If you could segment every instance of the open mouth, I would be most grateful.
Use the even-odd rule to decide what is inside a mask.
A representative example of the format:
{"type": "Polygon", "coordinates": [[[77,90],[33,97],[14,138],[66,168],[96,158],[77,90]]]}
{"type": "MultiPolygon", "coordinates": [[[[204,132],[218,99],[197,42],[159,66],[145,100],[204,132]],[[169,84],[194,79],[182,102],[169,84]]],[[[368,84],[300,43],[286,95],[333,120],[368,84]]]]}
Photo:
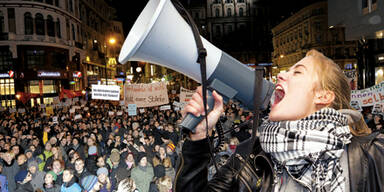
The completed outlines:
{"type": "Polygon", "coordinates": [[[272,106],[273,106],[277,105],[284,97],[285,96],[285,92],[283,88],[282,89],[281,85],[277,85],[275,89],[274,94],[272,98],[272,102],[271,100],[272,106]]]}

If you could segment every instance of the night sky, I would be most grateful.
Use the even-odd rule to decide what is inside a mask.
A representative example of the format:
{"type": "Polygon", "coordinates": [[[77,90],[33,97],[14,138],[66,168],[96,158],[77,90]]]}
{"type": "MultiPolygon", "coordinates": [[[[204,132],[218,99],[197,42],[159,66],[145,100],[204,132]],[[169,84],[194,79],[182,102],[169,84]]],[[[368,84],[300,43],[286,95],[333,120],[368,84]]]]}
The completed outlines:
{"type": "MultiPolygon", "coordinates": [[[[136,19],[140,13],[144,8],[148,0],[111,0],[111,5],[116,8],[117,12],[116,17],[117,15],[117,20],[123,21],[124,30],[124,34],[127,35],[130,29],[134,23],[136,19]]],[[[265,19],[273,19],[275,22],[272,23],[278,23],[287,18],[302,8],[314,2],[320,1],[322,0],[260,0],[258,1],[263,2],[270,6],[272,11],[271,17],[265,19]]],[[[187,0],[181,0],[184,1],[189,1],[187,0]]]]}

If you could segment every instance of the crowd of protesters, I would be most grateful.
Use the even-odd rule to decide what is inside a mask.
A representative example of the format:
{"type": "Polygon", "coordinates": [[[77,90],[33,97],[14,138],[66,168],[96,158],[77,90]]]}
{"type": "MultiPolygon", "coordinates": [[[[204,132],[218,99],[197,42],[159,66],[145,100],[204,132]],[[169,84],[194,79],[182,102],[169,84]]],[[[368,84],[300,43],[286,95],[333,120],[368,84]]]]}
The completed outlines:
{"type": "MultiPolygon", "coordinates": [[[[45,109],[38,106],[27,108],[25,113],[10,113],[8,109],[0,113],[0,182],[1,192],[6,191],[44,191],[48,192],[65,191],[72,192],[89,191],[111,191],[168,192],[172,191],[172,184],[175,177],[176,163],[180,149],[181,134],[178,125],[181,120],[180,112],[173,109],[167,110],[161,110],[157,107],[146,108],[141,110],[134,116],[129,116],[119,104],[98,100],[89,102],[79,101],[66,106],[54,107],[54,114],[46,115],[45,109]],[[80,114],[81,118],[74,118],[80,114]]],[[[219,161],[225,161],[234,151],[238,143],[250,137],[251,133],[250,129],[244,128],[237,128],[227,135],[218,157],[219,161]]],[[[230,102],[225,108],[225,112],[221,120],[225,132],[237,124],[241,124],[252,118],[252,113],[243,111],[238,105],[230,102]]],[[[211,171],[210,176],[215,172],[211,171]]]]}

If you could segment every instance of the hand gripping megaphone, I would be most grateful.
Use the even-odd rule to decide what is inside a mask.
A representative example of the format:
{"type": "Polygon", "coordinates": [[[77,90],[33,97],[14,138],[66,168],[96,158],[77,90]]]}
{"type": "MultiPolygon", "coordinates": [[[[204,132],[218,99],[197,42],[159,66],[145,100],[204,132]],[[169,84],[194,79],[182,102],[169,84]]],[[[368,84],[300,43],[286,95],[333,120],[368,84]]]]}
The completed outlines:
{"type": "MultiPolygon", "coordinates": [[[[196,44],[191,27],[185,21],[175,8],[170,0],[150,0],[147,4],[135,22],[126,39],[120,52],[119,58],[119,62],[123,64],[129,61],[144,61],[166,67],[174,70],[187,76],[192,79],[201,83],[200,66],[197,62],[198,56],[198,52],[196,48],[196,44]]],[[[209,90],[215,90],[223,96],[225,100],[230,99],[235,99],[241,102],[243,106],[251,110],[254,108],[254,99],[261,101],[260,109],[263,110],[267,108],[271,96],[274,89],[273,83],[263,79],[261,91],[263,92],[257,94],[260,98],[254,98],[254,87],[255,72],[229,55],[219,49],[202,37],[201,38],[204,46],[207,52],[206,61],[206,74],[209,90]]],[[[202,120],[202,116],[198,118],[189,113],[182,121],[181,126],[194,132],[194,127],[202,120]]],[[[213,107],[213,99],[207,100],[211,110],[213,107]]]]}

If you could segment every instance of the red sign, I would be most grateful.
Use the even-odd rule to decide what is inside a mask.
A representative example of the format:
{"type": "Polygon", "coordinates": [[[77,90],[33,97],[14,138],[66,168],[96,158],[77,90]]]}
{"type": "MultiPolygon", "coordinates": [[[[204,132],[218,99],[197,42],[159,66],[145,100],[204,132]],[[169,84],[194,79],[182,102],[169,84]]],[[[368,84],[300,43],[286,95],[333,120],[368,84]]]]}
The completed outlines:
{"type": "Polygon", "coordinates": [[[82,74],[81,72],[74,72],[73,75],[74,78],[81,78],[82,74]]]}
{"type": "Polygon", "coordinates": [[[9,77],[12,78],[14,77],[14,73],[11,69],[8,73],[9,77]]]}

